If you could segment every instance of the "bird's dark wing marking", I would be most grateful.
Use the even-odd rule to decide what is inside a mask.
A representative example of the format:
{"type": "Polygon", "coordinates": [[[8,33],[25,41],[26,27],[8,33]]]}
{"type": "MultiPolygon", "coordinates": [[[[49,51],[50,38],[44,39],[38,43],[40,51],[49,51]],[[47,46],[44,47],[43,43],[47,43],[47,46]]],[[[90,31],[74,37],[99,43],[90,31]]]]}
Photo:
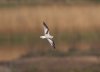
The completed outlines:
{"type": "Polygon", "coordinates": [[[48,34],[49,30],[49,29],[45,22],[43,22],[43,24],[47,30],[46,29],[46,34],[48,34]]]}

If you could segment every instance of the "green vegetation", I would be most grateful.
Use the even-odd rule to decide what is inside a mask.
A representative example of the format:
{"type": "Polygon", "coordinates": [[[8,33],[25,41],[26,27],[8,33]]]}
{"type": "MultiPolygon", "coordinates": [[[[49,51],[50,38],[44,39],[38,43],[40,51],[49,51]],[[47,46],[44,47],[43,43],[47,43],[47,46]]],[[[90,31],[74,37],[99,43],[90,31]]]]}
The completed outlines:
{"type": "MultiPolygon", "coordinates": [[[[67,52],[61,52],[60,50],[52,51],[50,48],[50,51],[48,47],[47,49],[47,50],[36,49],[38,51],[34,51],[22,57],[40,56],[57,56],[55,57],[59,56],[57,57],[72,56],[88,56],[86,55],[90,56],[94,56],[92,55],[96,56],[100,56],[100,51],[98,47],[99,47],[100,39],[99,34],[100,36],[99,32],[86,32],[82,33],[76,32],[71,33],[73,34],[69,33],[63,33],[60,35],[56,35],[59,36],[55,38],[56,45],[60,44],[59,43],[63,45],[62,43],[67,44],[73,47],[69,48],[69,51],[67,52]],[[73,46],[76,44],[80,45],[80,43],[91,44],[91,48],[89,49],[86,50],[88,51],[80,51],[80,50],[79,46],[77,49],[77,46],[73,46]]],[[[20,45],[26,45],[30,47],[31,46],[37,46],[40,48],[41,47],[43,47],[43,45],[46,41],[47,40],[43,40],[45,42],[40,42],[43,41],[38,37],[40,36],[32,33],[21,33],[23,34],[19,33],[16,33],[8,35],[4,34],[0,34],[0,45],[2,46],[9,45],[7,44],[15,46],[20,45]],[[40,44],[39,45],[39,47],[38,44],[39,43],[42,43],[40,44]]],[[[47,47],[49,46],[45,45],[47,47]]],[[[32,49],[34,50],[36,48],[32,49]]]]}
{"type": "MultiPolygon", "coordinates": [[[[92,43],[96,42],[99,43],[100,41],[100,32],[86,32],[80,33],[80,32],[66,33],[68,32],[64,33],[66,32],[62,33],[61,35],[56,35],[59,36],[55,38],[55,42],[57,39],[58,44],[60,42],[64,42],[69,44],[74,42],[75,43],[83,42],[84,43],[92,43]]],[[[4,43],[5,45],[8,41],[10,44],[16,45],[17,44],[25,44],[28,43],[26,44],[33,43],[37,44],[37,43],[40,39],[39,40],[39,35],[38,35],[31,33],[27,33],[23,34],[25,33],[21,34],[19,33],[15,33],[13,34],[8,35],[4,34],[0,34],[0,45],[4,43]]]]}
{"type": "Polygon", "coordinates": [[[0,0],[0,7],[15,7],[21,5],[29,5],[30,7],[30,5],[34,6],[39,5],[48,5],[59,4],[68,5],[72,4],[70,5],[75,4],[83,4],[81,3],[86,4],[88,3],[88,4],[92,3],[95,4],[100,3],[100,0],[12,0],[14,1],[10,0],[6,0],[4,1],[0,0]]]}
{"type": "Polygon", "coordinates": [[[0,3],[0,8],[5,7],[16,7],[16,4],[12,3],[5,3],[7,4],[0,3]]]}
{"type": "Polygon", "coordinates": [[[6,35],[8,34],[0,34],[0,45],[4,44],[8,44],[6,43],[13,45],[27,44],[31,43],[35,42],[33,43],[37,42],[37,37],[33,35],[35,34],[29,33],[31,34],[25,34],[21,33],[23,34],[17,33],[13,33],[15,34],[6,35]]]}

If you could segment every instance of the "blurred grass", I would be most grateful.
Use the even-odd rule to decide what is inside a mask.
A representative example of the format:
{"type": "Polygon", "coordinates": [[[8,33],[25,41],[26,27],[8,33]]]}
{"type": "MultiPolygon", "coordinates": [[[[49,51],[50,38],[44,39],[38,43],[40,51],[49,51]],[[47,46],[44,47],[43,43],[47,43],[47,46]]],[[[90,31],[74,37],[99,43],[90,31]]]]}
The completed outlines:
{"type": "Polygon", "coordinates": [[[14,46],[19,45],[21,45],[19,44],[23,45],[31,43],[32,44],[33,42],[33,44],[37,43],[38,39],[33,33],[26,33],[28,34],[24,33],[26,34],[22,33],[15,33],[11,34],[0,34],[0,45],[4,44],[2,45],[9,43],[7,44],[16,45],[14,46]]]}
{"type": "Polygon", "coordinates": [[[66,57],[68,58],[64,57],[63,58],[55,57],[45,57],[41,58],[42,57],[38,58],[28,59],[26,61],[22,62],[18,61],[20,62],[16,62],[12,68],[13,70],[14,68],[14,72],[19,72],[17,71],[21,72],[19,71],[24,72],[35,72],[33,71],[37,72],[41,72],[39,71],[44,72],[52,72],[50,71],[55,72],[67,72],[65,71],[72,72],[99,72],[100,70],[99,66],[100,68],[100,63],[98,62],[92,61],[92,59],[87,58],[83,58],[83,60],[79,57],[80,58],[74,57],[76,58],[70,58],[66,57]]]}
{"type": "Polygon", "coordinates": [[[100,65],[99,61],[100,51],[100,14],[99,16],[100,10],[100,5],[93,5],[95,4],[99,4],[100,0],[50,0],[52,1],[46,0],[22,0],[17,0],[13,1],[13,2],[9,0],[10,1],[5,1],[4,3],[0,2],[0,61],[4,61],[18,59],[20,60],[23,59],[22,62],[14,64],[11,65],[12,72],[100,72],[100,65]],[[54,35],[54,40],[56,45],[56,49],[54,50],[49,44],[46,40],[44,40],[40,39],[40,35],[42,35],[43,34],[42,23],[44,21],[47,23],[50,28],[50,32],[54,35]],[[35,58],[32,60],[26,61],[30,58],[35,58]],[[73,59],[65,59],[69,57],[73,57],[71,58],[73,59]],[[82,59],[81,57],[85,57],[86,55],[87,57],[82,59]],[[90,57],[93,59],[88,59],[88,57],[90,57]],[[97,63],[92,63],[92,61],[96,62],[97,63]],[[43,57],[47,57],[44,60],[43,57]],[[52,56],[53,57],[55,58],[53,60],[52,56]],[[73,58],[74,56],[76,59],[73,58]],[[32,7],[27,7],[30,6],[32,7]],[[79,57],[78,59],[76,58],[79,57]],[[96,56],[96,61],[95,59],[96,56]],[[30,62],[33,61],[35,62],[30,62]]]}
{"type": "Polygon", "coordinates": [[[40,56],[57,56],[61,57],[70,56],[77,56],[81,55],[86,56],[86,55],[90,56],[94,55],[96,56],[100,56],[100,33],[100,14],[99,16],[100,10],[100,5],[80,6],[74,5],[76,6],[42,6],[32,7],[28,7],[22,6],[24,7],[10,8],[0,8],[0,48],[1,54],[0,58],[2,59],[2,54],[5,54],[5,58],[7,56],[8,58],[8,54],[9,52],[9,57],[13,52],[13,56],[15,53],[15,56],[21,54],[22,57],[28,57],[35,56],[33,57],[40,56]],[[52,48],[49,43],[45,40],[40,39],[40,36],[43,35],[43,31],[42,22],[45,21],[48,25],[50,29],[50,33],[54,36],[54,40],[56,44],[56,51],[49,51],[53,49],[52,48]],[[23,56],[23,52],[25,52],[24,54],[23,56]],[[13,50],[12,51],[12,52],[9,51],[13,50]],[[15,50],[18,49],[17,51],[15,50]],[[4,52],[6,51],[7,53],[4,52]],[[19,49],[19,53],[18,51],[19,49]]]}
{"type": "Polygon", "coordinates": [[[13,3],[5,3],[7,4],[0,3],[0,8],[2,8],[6,7],[7,8],[12,7],[16,7],[17,5],[13,3]]]}
{"type": "MultiPolygon", "coordinates": [[[[41,56],[48,56],[52,57],[50,56],[58,57],[73,56],[100,56],[100,51],[98,46],[96,45],[100,43],[100,37],[98,36],[99,34],[95,32],[94,33],[92,32],[84,32],[86,33],[75,32],[71,33],[73,34],[69,33],[65,33],[65,32],[61,34],[58,39],[55,38],[56,45],[57,47],[55,48],[59,48],[58,44],[59,46],[59,42],[60,43],[62,47],[62,49],[64,49],[62,45],[63,45],[62,43],[66,44],[70,46],[69,48],[65,47],[65,48],[69,50],[64,52],[62,51],[61,51],[58,49],[55,51],[50,50],[48,47],[48,46],[50,47],[49,43],[47,44],[46,45],[44,44],[48,41],[42,40],[39,38],[39,34],[27,33],[15,33],[8,35],[2,35],[1,33],[0,38],[0,46],[4,46],[8,44],[8,45],[17,46],[23,45],[23,46],[25,45],[29,47],[29,49],[32,49],[30,53],[23,55],[22,58],[33,57],[34,55],[34,57],[38,56],[36,57],[41,56]],[[80,50],[82,49],[76,45],[81,45],[79,44],[83,43],[83,45],[85,44],[89,45],[88,44],[92,45],[94,44],[94,45],[95,46],[91,46],[90,49],[86,49],[84,52],[84,50],[80,50]],[[44,45],[46,46],[45,47],[42,51],[43,46],[44,48],[43,44],[44,45]],[[37,44],[40,43],[39,45],[37,44]],[[94,43],[96,43],[95,45],[94,43]]],[[[84,49],[84,46],[83,47],[84,49]]]]}
{"type": "MultiPolygon", "coordinates": [[[[76,43],[80,42],[87,43],[91,43],[98,42],[99,44],[100,40],[100,32],[96,33],[97,32],[85,32],[79,33],[81,32],[77,32],[69,33],[65,32],[61,34],[60,35],[58,39],[58,44],[60,40],[61,43],[64,42],[69,44],[75,42],[76,43]]],[[[4,43],[5,44],[8,42],[12,44],[12,45],[21,44],[27,44],[32,43],[30,42],[38,43],[39,39],[39,35],[41,34],[36,34],[38,35],[31,33],[24,33],[26,34],[22,33],[24,34],[19,33],[16,33],[8,35],[6,34],[0,34],[0,45],[4,43]]],[[[56,38],[55,39],[56,41],[56,38]]]]}
{"type": "MultiPolygon", "coordinates": [[[[70,43],[74,41],[77,42],[85,42],[90,43],[91,41],[91,43],[96,41],[99,42],[100,40],[99,33],[92,32],[78,33],[80,32],[75,33],[74,31],[74,34],[66,33],[62,33],[64,34],[60,35],[59,39],[60,37],[60,42],[63,42],[70,43]]],[[[19,33],[15,34],[17,33],[9,35],[4,35],[0,34],[0,44],[4,43],[8,43],[6,42],[9,41],[9,43],[13,44],[11,43],[15,44],[18,43],[19,44],[23,44],[25,42],[29,42],[33,41],[37,43],[39,39],[39,37],[38,39],[39,35],[35,35],[31,33],[29,34],[30,33],[26,34],[19,34],[21,33],[17,34],[19,33]]]]}
{"type": "Polygon", "coordinates": [[[81,5],[85,5],[88,4],[86,5],[91,4],[99,4],[100,2],[100,0],[50,0],[52,1],[46,0],[4,0],[6,1],[0,0],[0,7],[10,7],[21,6],[25,5],[26,6],[35,6],[42,5],[40,6],[51,5],[79,5],[77,4],[81,5]]]}

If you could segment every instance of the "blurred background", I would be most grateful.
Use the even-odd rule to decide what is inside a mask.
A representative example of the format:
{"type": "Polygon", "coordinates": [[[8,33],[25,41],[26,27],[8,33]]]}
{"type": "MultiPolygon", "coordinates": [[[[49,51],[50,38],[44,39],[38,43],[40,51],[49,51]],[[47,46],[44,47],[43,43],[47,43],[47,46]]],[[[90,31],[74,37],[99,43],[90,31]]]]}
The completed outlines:
{"type": "Polygon", "coordinates": [[[0,0],[0,72],[50,72],[100,72],[100,0],[0,0]],[[50,33],[54,36],[54,40],[56,45],[56,49],[54,50],[50,45],[47,40],[44,40],[40,39],[40,36],[43,35],[43,26],[42,24],[44,20],[46,22],[50,29],[50,33]]]}

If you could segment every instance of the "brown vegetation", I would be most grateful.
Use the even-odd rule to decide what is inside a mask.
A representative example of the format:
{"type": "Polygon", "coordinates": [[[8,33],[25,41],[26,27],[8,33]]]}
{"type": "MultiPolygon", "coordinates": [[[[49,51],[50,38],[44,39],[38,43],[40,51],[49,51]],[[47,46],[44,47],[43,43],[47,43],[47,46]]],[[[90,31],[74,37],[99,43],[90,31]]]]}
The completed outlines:
{"type": "MultiPolygon", "coordinates": [[[[7,40],[11,36],[15,34],[22,34],[27,35],[29,33],[34,34],[33,36],[37,35],[36,36],[34,39],[36,39],[38,42],[35,43],[33,51],[34,53],[34,49],[37,52],[43,50],[42,48],[45,48],[46,52],[49,49],[48,46],[43,46],[46,44],[42,43],[46,41],[41,41],[38,39],[39,37],[42,33],[41,33],[43,29],[42,28],[42,22],[45,21],[48,25],[50,27],[50,31],[51,31],[53,35],[55,35],[56,40],[57,44],[61,44],[56,46],[59,48],[56,50],[63,52],[68,52],[68,49],[76,46],[76,50],[78,47],[78,49],[80,48],[85,51],[89,49],[90,49],[93,44],[94,41],[95,43],[96,38],[96,34],[95,32],[99,32],[100,30],[100,19],[100,6],[98,5],[92,6],[92,5],[90,6],[49,6],[43,7],[45,6],[29,7],[24,7],[6,8],[0,8],[0,32],[1,36],[3,33],[7,38],[8,36],[7,40]],[[74,39],[75,35],[77,36],[78,34],[77,35],[78,31],[81,35],[86,32],[90,33],[93,32],[91,35],[95,37],[94,40],[88,43],[83,41],[82,43],[75,41],[70,43],[66,42],[62,42],[61,39],[62,35],[64,34],[65,36],[65,38],[68,33],[69,35],[68,39],[74,39]],[[70,37],[71,35],[72,37],[72,38],[70,37]],[[65,44],[68,43],[67,45],[65,44]],[[39,46],[38,44],[39,42],[39,46]],[[87,49],[84,49],[85,48],[87,49]],[[61,50],[62,49],[64,50],[61,50]]],[[[26,44],[28,40],[27,36],[25,36],[26,40],[26,44]]],[[[97,48],[99,48],[99,42],[98,42],[96,46],[98,46],[97,48]]],[[[2,50],[2,48],[4,47],[0,46],[2,50]]],[[[21,51],[20,49],[17,51],[21,51]]],[[[13,55],[15,54],[16,57],[16,53],[13,54],[13,55]]],[[[91,37],[88,38],[92,39],[91,37]]],[[[97,37],[99,37],[98,34],[97,37]]],[[[64,40],[66,40],[67,42],[66,38],[64,40]]],[[[27,43],[30,44],[30,43],[31,42],[27,43]]],[[[29,49],[32,47],[28,46],[30,47],[29,49]]],[[[0,60],[2,58],[1,56],[0,60]]],[[[10,49],[9,47],[8,49],[10,49]]],[[[21,54],[23,54],[22,52],[21,54]]],[[[24,37],[23,38],[24,40],[24,37]]],[[[95,45],[94,46],[95,48],[95,45]]],[[[26,53],[26,50],[25,51],[26,53]]]]}
{"type": "Polygon", "coordinates": [[[51,6],[43,7],[37,6],[39,7],[25,7],[9,8],[1,8],[0,11],[0,31],[14,31],[12,32],[21,31],[29,31],[29,30],[33,31],[38,28],[40,31],[42,23],[44,20],[50,27],[51,28],[55,29],[57,28],[59,33],[61,32],[59,31],[66,30],[73,30],[75,29],[80,31],[83,30],[87,31],[88,30],[94,30],[94,28],[100,27],[100,22],[99,18],[100,20],[100,14],[99,16],[100,10],[100,6],[79,6],[81,7],[77,6],[51,6]]]}

